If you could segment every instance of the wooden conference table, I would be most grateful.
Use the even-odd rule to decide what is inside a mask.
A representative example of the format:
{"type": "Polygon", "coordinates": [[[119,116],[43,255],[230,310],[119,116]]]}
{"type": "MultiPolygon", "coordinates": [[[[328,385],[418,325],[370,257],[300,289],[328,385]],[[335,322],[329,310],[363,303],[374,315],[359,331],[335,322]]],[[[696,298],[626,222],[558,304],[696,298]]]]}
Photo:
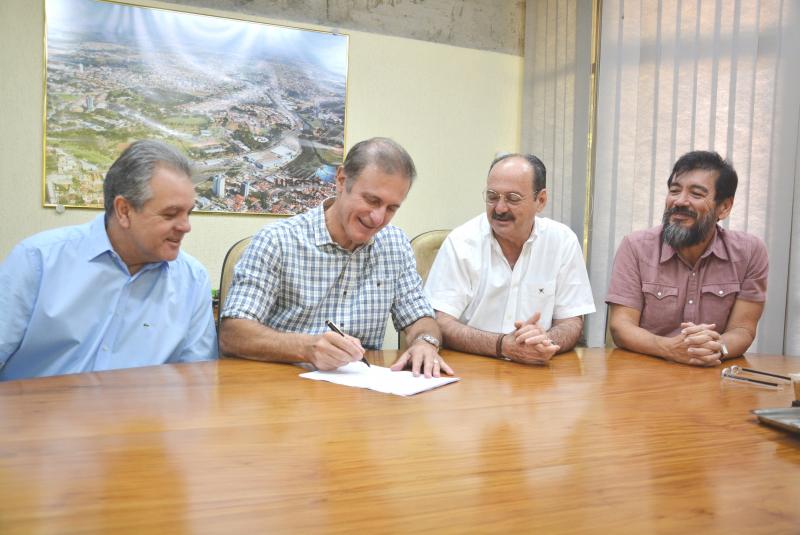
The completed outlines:
{"type": "MultiPolygon", "coordinates": [[[[444,351],[463,381],[407,398],[298,378],[298,367],[236,360],[144,368],[3,383],[0,387],[0,533],[332,533],[513,533],[800,533],[800,438],[759,424],[749,410],[791,405],[791,387],[772,391],[720,381],[720,368],[702,369],[677,365],[619,350],[582,349],[556,358],[548,367],[531,367],[444,351]]],[[[774,372],[800,371],[800,357],[754,356],[732,362],[774,372]]],[[[391,363],[396,352],[371,354],[372,362],[391,363]]]]}

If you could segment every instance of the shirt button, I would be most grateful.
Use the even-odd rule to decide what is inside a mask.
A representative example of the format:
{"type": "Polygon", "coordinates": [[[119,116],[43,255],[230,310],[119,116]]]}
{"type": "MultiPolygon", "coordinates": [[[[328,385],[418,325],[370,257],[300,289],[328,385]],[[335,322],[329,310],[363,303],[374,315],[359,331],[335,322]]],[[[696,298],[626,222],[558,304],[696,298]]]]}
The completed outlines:
{"type": "Polygon", "coordinates": [[[108,351],[109,349],[107,345],[103,345],[105,346],[102,346],[103,351],[108,351]]]}
{"type": "Polygon", "coordinates": [[[694,272],[692,272],[691,275],[694,276],[697,274],[694,272]]]}
{"type": "Polygon", "coordinates": [[[659,290],[657,293],[657,296],[661,296],[662,294],[661,290],[660,292],[659,290]]]}
{"type": "Polygon", "coordinates": [[[723,290],[719,290],[719,295],[722,295],[724,293],[723,290]]]}
{"type": "Polygon", "coordinates": [[[693,304],[693,300],[690,299],[688,302],[689,304],[693,304]]]}

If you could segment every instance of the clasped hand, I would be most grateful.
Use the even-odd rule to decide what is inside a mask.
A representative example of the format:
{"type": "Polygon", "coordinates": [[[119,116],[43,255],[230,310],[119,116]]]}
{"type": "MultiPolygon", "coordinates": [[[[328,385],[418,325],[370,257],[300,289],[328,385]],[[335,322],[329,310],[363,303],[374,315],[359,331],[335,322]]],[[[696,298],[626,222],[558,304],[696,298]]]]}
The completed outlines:
{"type": "Polygon", "coordinates": [[[674,338],[676,346],[671,359],[677,362],[698,366],[714,366],[720,364],[722,356],[721,352],[722,348],[721,335],[715,330],[715,324],[696,324],[688,322],[681,324],[682,332],[674,338]]]}
{"type": "Polygon", "coordinates": [[[552,342],[548,334],[539,323],[542,314],[536,312],[527,321],[515,321],[515,331],[505,336],[502,342],[502,354],[514,361],[527,364],[545,364],[557,353],[560,347],[552,342]]]}

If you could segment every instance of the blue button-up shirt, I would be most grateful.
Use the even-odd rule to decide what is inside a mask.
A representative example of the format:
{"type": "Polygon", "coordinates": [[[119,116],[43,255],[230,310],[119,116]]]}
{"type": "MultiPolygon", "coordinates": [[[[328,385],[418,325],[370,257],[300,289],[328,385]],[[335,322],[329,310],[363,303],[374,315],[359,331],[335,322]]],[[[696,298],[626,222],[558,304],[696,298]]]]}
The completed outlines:
{"type": "Polygon", "coordinates": [[[213,359],[217,357],[217,341],[212,311],[209,279],[205,268],[196,260],[183,252],[173,261],[148,264],[133,276],[111,246],[101,213],[91,223],[47,231],[28,238],[15,247],[0,268],[0,379],[4,380],[213,359]]]}

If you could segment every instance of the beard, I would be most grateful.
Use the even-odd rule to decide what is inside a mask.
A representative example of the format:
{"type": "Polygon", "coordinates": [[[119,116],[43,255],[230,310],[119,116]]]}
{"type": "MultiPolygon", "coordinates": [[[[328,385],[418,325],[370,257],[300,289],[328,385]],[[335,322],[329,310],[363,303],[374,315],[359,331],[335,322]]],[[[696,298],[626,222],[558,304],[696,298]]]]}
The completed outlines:
{"type": "Polygon", "coordinates": [[[680,207],[665,210],[662,220],[662,242],[668,244],[675,250],[696,245],[704,240],[714,228],[716,224],[716,210],[710,211],[703,216],[699,218],[697,213],[687,208],[680,207]],[[683,226],[679,223],[670,223],[670,217],[676,214],[680,214],[695,218],[695,223],[688,228],[683,226]]]}

